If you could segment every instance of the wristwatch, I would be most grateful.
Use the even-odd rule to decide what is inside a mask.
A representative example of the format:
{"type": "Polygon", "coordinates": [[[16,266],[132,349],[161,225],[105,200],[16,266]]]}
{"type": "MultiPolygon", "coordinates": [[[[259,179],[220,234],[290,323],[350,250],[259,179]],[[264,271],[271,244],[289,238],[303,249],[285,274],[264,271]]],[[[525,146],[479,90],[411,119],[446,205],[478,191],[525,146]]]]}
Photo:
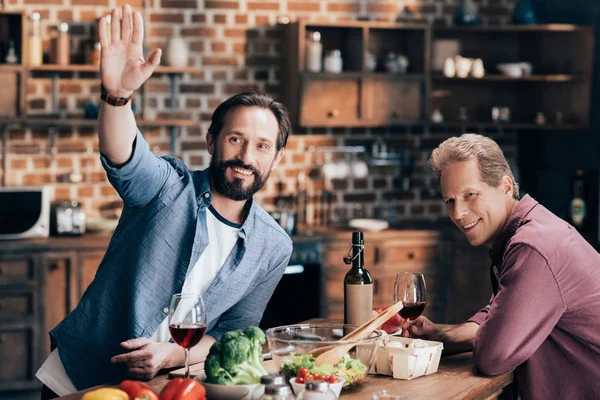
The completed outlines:
{"type": "Polygon", "coordinates": [[[103,101],[113,106],[122,106],[126,105],[129,101],[131,99],[132,95],[126,98],[125,97],[121,97],[115,96],[109,93],[103,85],[102,83],[101,86],[101,96],[100,96],[103,101]]]}

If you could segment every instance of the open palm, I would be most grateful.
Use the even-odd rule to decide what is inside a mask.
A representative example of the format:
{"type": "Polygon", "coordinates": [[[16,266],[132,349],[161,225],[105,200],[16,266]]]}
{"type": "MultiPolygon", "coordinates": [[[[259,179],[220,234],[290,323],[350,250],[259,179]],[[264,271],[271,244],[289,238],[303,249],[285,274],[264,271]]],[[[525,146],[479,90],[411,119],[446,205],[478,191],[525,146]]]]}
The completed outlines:
{"type": "Polygon", "coordinates": [[[101,19],[99,26],[99,33],[101,45],[101,57],[100,68],[102,83],[108,92],[119,97],[128,97],[144,83],[151,75],[160,62],[161,49],[156,49],[150,54],[147,60],[144,60],[143,51],[143,19],[139,12],[132,13],[130,6],[126,4],[121,8],[114,8],[111,15],[111,40],[109,41],[105,17],[101,19]]]}

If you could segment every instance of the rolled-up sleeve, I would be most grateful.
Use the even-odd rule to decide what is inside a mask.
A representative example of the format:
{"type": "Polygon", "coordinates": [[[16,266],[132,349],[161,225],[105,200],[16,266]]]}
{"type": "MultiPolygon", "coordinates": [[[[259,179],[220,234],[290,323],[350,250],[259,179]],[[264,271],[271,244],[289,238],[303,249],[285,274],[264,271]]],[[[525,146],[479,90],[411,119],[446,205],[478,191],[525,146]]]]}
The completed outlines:
{"type": "Polygon", "coordinates": [[[133,147],[133,153],[131,159],[125,164],[118,167],[112,166],[106,157],[102,154],[100,155],[101,163],[107,174],[108,180],[115,189],[127,207],[140,207],[149,203],[159,192],[164,185],[171,179],[177,179],[177,173],[173,167],[164,159],[156,155],[151,152],[149,147],[138,128],[133,147]]]}
{"type": "Polygon", "coordinates": [[[496,375],[512,371],[519,365],[528,360],[549,335],[564,311],[565,307],[558,284],[545,258],[534,248],[526,244],[519,243],[511,246],[506,251],[499,283],[499,289],[485,317],[483,309],[470,320],[477,323],[483,316],[484,320],[480,325],[475,338],[473,357],[475,364],[483,374],[496,375]]]}
{"type": "Polygon", "coordinates": [[[292,251],[292,246],[290,242],[289,246],[274,263],[274,265],[255,288],[237,303],[223,314],[221,316],[217,324],[208,334],[218,341],[226,332],[234,330],[243,329],[249,326],[258,326],[262,318],[264,311],[288,264],[292,251]]]}

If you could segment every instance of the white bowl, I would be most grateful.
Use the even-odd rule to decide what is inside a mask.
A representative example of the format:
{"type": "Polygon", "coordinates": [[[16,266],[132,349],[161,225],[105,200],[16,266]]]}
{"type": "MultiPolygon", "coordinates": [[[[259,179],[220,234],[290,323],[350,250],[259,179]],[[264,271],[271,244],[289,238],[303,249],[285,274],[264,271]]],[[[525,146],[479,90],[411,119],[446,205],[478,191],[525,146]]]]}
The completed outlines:
{"type": "Polygon", "coordinates": [[[353,219],[348,222],[350,227],[361,230],[368,231],[381,231],[387,229],[390,223],[384,220],[372,219],[353,219]]]}
{"type": "MultiPolygon", "coordinates": [[[[336,383],[329,383],[329,387],[336,397],[340,398],[339,397],[343,386],[344,380],[338,377],[338,382],[336,383]]],[[[305,385],[305,384],[296,383],[296,378],[293,378],[289,380],[295,395],[298,396],[300,392],[304,389],[305,385]]]]}
{"type": "Polygon", "coordinates": [[[531,64],[526,62],[521,62],[519,63],[507,63],[497,64],[497,68],[504,74],[508,76],[515,77],[520,77],[528,75],[532,73],[533,68],[531,64]]]}
{"type": "Polygon", "coordinates": [[[202,381],[202,383],[206,390],[206,395],[208,399],[223,400],[251,400],[253,392],[258,384],[242,385],[229,385],[213,384],[202,381]]]}

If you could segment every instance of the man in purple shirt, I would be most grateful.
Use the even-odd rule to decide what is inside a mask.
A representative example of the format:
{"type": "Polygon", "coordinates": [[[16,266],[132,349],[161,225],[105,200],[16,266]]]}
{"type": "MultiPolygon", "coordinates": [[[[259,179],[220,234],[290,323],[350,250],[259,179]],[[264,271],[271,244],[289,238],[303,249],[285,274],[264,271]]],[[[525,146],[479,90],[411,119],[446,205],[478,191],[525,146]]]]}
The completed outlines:
{"type": "Polygon", "coordinates": [[[513,372],[522,399],[600,399],[600,254],[570,225],[553,214],[528,195],[519,200],[518,186],[500,148],[493,140],[479,135],[466,134],[443,141],[432,153],[429,164],[438,175],[442,193],[450,218],[465,235],[472,246],[485,245],[490,248],[493,295],[490,303],[465,323],[442,329],[422,316],[409,329],[413,336],[444,342],[446,354],[473,350],[474,363],[483,374],[494,375],[513,372]]]}

